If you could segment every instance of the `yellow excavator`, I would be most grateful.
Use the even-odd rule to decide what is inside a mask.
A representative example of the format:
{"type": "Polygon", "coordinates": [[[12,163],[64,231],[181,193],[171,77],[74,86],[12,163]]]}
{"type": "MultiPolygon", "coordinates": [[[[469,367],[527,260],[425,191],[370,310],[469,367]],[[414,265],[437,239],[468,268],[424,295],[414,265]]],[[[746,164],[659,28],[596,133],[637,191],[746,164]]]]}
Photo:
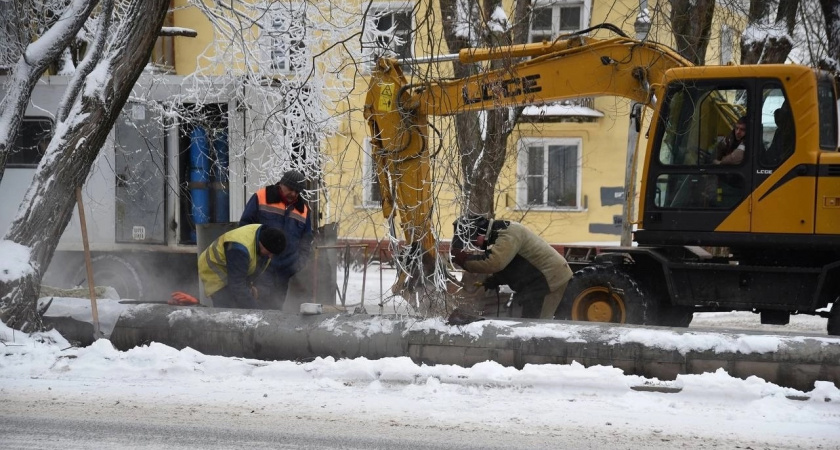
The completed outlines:
{"type": "MultiPolygon", "coordinates": [[[[634,246],[601,249],[572,279],[555,317],[559,319],[678,326],[688,326],[693,312],[742,310],[760,313],[762,323],[787,324],[791,314],[816,314],[828,318],[828,334],[840,334],[840,305],[827,309],[840,295],[840,154],[838,148],[838,79],[826,71],[795,65],[694,66],[665,45],[629,38],[615,27],[606,24],[548,42],[487,49],[462,49],[457,58],[465,64],[504,58],[522,61],[505,68],[459,79],[409,84],[398,61],[382,57],[373,71],[365,108],[382,195],[383,214],[392,220],[398,211],[407,250],[402,257],[428,276],[441,264],[431,223],[432,207],[428,117],[450,115],[462,112],[540,104],[585,97],[616,96],[630,99],[652,110],[641,180],[634,246]],[[717,144],[740,120],[748,130],[740,162],[722,165],[714,153],[717,144]],[[603,40],[585,36],[596,28],[609,30],[617,36],[603,40]],[[727,252],[710,254],[708,247],[725,248],[727,252]]],[[[402,276],[395,288],[410,288],[402,276]]]]}

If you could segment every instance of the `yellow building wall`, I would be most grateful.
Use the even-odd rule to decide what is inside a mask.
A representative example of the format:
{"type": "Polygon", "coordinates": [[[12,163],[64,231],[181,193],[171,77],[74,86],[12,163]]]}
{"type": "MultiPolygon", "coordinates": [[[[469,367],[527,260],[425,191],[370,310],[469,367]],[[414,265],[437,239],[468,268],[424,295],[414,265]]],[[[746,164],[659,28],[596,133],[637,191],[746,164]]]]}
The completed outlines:
{"type": "Polygon", "coordinates": [[[187,0],[173,0],[173,26],[194,29],[198,35],[194,38],[179,37],[174,40],[175,73],[179,75],[188,75],[194,73],[197,69],[199,56],[210,49],[214,38],[214,30],[209,20],[195,7],[190,5],[187,0]]]}

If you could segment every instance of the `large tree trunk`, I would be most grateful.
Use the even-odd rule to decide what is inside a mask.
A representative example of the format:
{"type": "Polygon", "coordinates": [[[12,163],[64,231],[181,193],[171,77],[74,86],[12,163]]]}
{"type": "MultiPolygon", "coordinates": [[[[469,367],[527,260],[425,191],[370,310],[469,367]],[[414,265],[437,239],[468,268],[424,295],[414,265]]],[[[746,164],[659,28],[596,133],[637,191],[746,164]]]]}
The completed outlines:
{"type": "MultiPolygon", "coordinates": [[[[464,198],[463,211],[491,216],[494,215],[496,183],[507,156],[508,138],[513,129],[520,110],[512,110],[505,108],[483,113],[460,113],[455,118],[456,141],[459,154],[464,198]]],[[[526,0],[518,0],[515,4],[513,27],[507,33],[492,33],[484,27],[478,30],[483,46],[496,46],[523,43],[527,40],[529,7],[530,3],[526,0]]],[[[470,46],[469,40],[455,32],[456,27],[452,20],[462,16],[457,13],[457,0],[440,0],[440,6],[444,22],[444,35],[450,53],[455,53],[462,49],[470,46]]],[[[471,23],[486,23],[498,3],[485,0],[474,11],[471,23]]],[[[453,62],[455,76],[460,78],[475,74],[478,67],[461,65],[453,62]]],[[[490,63],[490,70],[502,68],[516,62],[508,60],[497,60],[490,63]]]]}
{"type": "Polygon", "coordinates": [[[0,319],[10,327],[30,331],[40,328],[42,324],[36,312],[37,297],[42,273],[48,267],[57,244],[71,217],[76,203],[74,192],[88,177],[91,167],[126,101],[133,86],[147,64],[158,33],[169,6],[170,0],[134,0],[121,6],[124,19],[118,26],[113,36],[108,37],[108,47],[94,70],[98,74],[108,74],[101,79],[87,77],[83,92],[96,94],[78,97],[66,121],[56,126],[56,132],[38,168],[18,216],[12,224],[6,238],[31,249],[30,264],[35,270],[34,275],[0,284],[0,319]]]}
{"type": "Polygon", "coordinates": [[[836,0],[820,0],[820,5],[824,16],[828,41],[827,44],[827,56],[824,60],[820,62],[820,66],[826,69],[840,72],[840,3],[836,0]]]}
{"type": "Polygon", "coordinates": [[[671,0],[671,16],[672,28],[678,53],[696,65],[704,65],[706,52],[710,37],[712,20],[715,8],[715,0],[671,0]]]}
{"type": "Polygon", "coordinates": [[[774,21],[769,19],[772,13],[766,0],[751,0],[748,18],[748,27],[741,42],[741,64],[759,64],[784,63],[793,47],[792,36],[795,23],[795,16],[800,0],[780,0],[774,21]]]}
{"type": "Polygon", "coordinates": [[[34,86],[49,66],[56,60],[77,34],[98,2],[98,0],[73,0],[66,8],[54,25],[30,46],[28,41],[32,24],[30,15],[36,7],[32,1],[24,2],[11,2],[14,8],[15,14],[3,19],[8,21],[4,26],[3,38],[18,39],[14,42],[5,42],[0,50],[9,52],[6,58],[16,57],[16,61],[10,75],[11,79],[10,88],[6,95],[0,102],[0,123],[6,126],[0,126],[0,182],[4,175],[7,158],[18,132],[34,86]]]}

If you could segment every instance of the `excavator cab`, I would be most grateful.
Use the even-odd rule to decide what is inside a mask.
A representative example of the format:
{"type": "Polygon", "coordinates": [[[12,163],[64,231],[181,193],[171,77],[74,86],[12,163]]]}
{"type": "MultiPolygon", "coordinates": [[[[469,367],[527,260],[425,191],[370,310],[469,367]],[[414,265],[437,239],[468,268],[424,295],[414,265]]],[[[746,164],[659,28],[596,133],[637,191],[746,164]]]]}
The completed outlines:
{"type": "Polygon", "coordinates": [[[813,197],[819,178],[816,172],[822,149],[836,151],[836,108],[828,108],[835,93],[830,79],[822,79],[820,73],[806,67],[785,65],[781,66],[707,67],[673,69],[669,74],[674,80],[669,83],[653,129],[645,169],[640,231],[636,233],[637,243],[649,245],[673,244],[713,246],[760,246],[781,240],[795,246],[811,240],[817,228],[815,220],[821,208],[819,199],[813,197]],[[739,118],[745,118],[747,126],[742,159],[734,164],[717,161],[716,149],[733,131],[734,125],[739,118]],[[818,130],[814,123],[835,124],[818,130]],[[819,110],[828,117],[816,117],[819,110]]]}
{"type": "MultiPolygon", "coordinates": [[[[649,201],[645,217],[645,229],[665,232],[712,231],[729,216],[734,208],[748,197],[747,180],[750,176],[749,157],[737,164],[725,165],[715,164],[717,148],[730,134],[737,120],[752,111],[749,95],[751,90],[748,82],[734,83],[728,80],[692,81],[671,83],[660,114],[656,146],[649,164],[649,201]]],[[[751,149],[754,138],[748,131],[746,138],[751,149]]],[[[748,231],[748,224],[741,224],[741,231],[748,231]]]]}

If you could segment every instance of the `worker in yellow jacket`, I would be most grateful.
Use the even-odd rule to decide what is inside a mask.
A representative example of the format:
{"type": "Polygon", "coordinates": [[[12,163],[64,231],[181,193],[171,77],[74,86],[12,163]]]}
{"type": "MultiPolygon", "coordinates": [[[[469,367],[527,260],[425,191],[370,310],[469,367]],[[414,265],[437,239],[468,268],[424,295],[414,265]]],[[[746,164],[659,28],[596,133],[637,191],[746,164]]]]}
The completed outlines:
{"type": "Polygon", "coordinates": [[[199,276],[204,288],[205,295],[211,298],[215,307],[258,309],[263,309],[258,302],[258,293],[252,287],[255,280],[266,270],[272,256],[280,254],[284,251],[286,244],[285,236],[282,230],[257,224],[243,226],[230,231],[219,237],[200,254],[198,262],[199,276]]]}

